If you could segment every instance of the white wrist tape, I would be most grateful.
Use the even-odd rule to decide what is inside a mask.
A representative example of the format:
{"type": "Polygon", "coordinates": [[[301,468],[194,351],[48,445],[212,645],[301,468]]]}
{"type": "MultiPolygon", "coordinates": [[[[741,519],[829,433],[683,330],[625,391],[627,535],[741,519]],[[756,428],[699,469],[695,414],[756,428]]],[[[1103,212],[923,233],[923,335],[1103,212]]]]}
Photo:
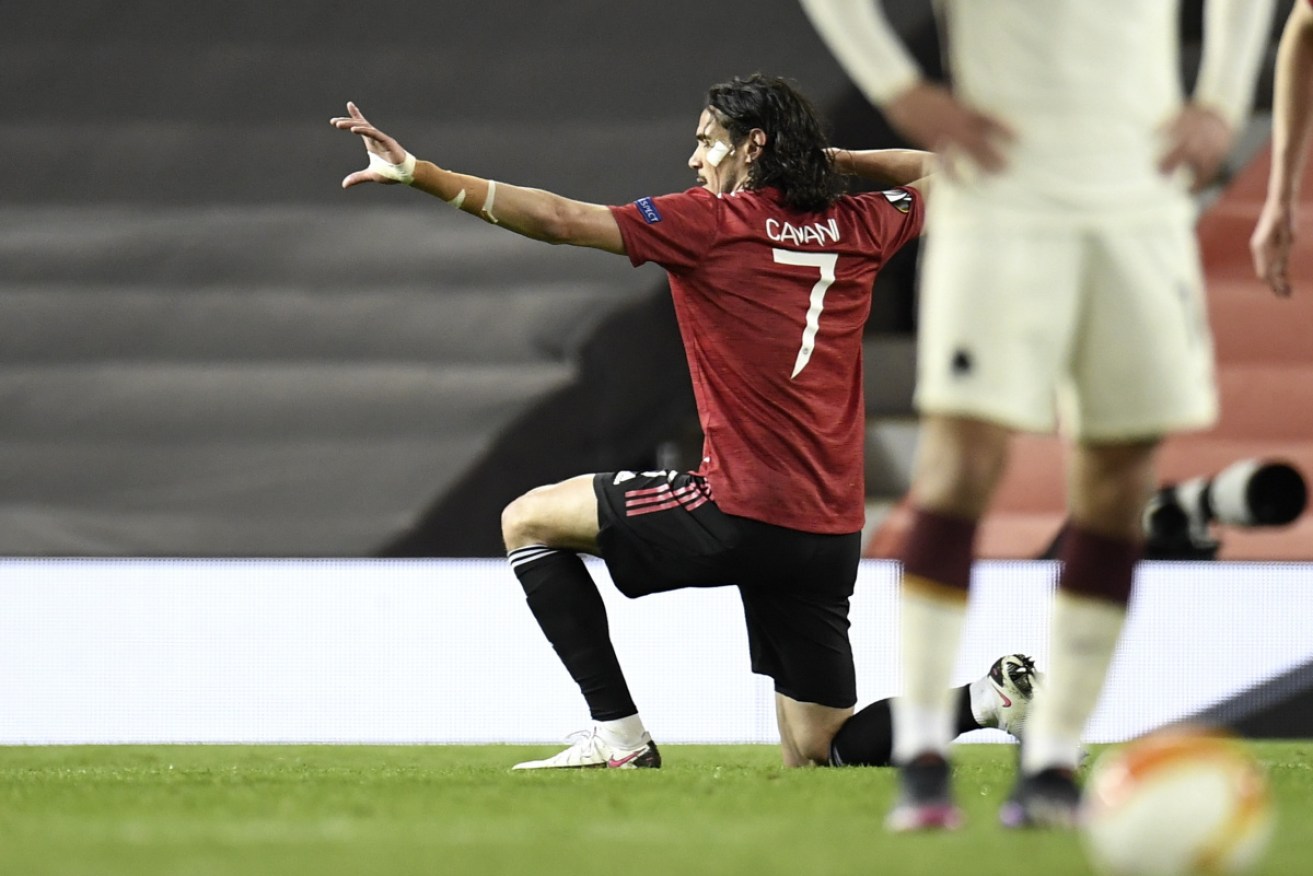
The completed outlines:
{"type": "Polygon", "coordinates": [[[486,197],[481,212],[491,224],[499,224],[499,221],[493,212],[496,193],[496,181],[489,179],[486,197]]]}
{"type": "Polygon", "coordinates": [[[369,152],[369,169],[386,179],[395,182],[409,185],[413,182],[416,163],[415,157],[407,152],[401,164],[392,164],[374,152],[369,152]]]}

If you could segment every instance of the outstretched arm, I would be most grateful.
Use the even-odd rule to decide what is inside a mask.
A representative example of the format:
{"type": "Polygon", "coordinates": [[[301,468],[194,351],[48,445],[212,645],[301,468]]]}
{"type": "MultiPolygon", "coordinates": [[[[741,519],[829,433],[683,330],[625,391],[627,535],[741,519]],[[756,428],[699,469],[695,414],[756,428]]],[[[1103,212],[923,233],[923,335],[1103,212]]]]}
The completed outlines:
{"type": "Polygon", "coordinates": [[[935,171],[935,157],[933,153],[920,150],[903,149],[849,150],[835,148],[830,150],[836,168],[842,173],[854,175],[879,184],[915,188],[924,196],[928,195],[931,179],[935,171]]]}
{"type": "Polygon", "coordinates": [[[1313,133],[1313,4],[1297,0],[1283,28],[1276,59],[1270,170],[1266,198],[1250,242],[1255,272],[1278,296],[1288,297],[1292,292],[1288,270],[1288,262],[1295,235],[1295,205],[1313,133]]]}
{"type": "Polygon", "coordinates": [[[390,184],[403,183],[426,192],[465,212],[524,236],[551,243],[590,247],[617,254],[625,254],[625,248],[618,224],[608,207],[574,200],[544,190],[521,187],[446,170],[430,162],[417,160],[393,138],[369,123],[355,104],[348,102],[348,115],[329,120],[334,127],[361,136],[368,154],[369,167],[346,176],[342,182],[343,189],[366,183],[390,184]]]}

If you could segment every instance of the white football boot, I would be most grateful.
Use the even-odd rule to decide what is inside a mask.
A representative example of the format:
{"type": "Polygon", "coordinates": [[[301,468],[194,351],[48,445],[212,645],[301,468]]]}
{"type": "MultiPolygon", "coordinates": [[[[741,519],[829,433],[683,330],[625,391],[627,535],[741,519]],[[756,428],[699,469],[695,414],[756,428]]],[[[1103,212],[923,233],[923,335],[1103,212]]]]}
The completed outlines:
{"type": "Polygon", "coordinates": [[[657,768],[661,767],[661,758],[658,748],[648,733],[644,732],[639,747],[630,749],[615,748],[602,739],[598,727],[589,730],[576,732],[570,735],[573,744],[552,757],[542,760],[522,762],[514,766],[513,770],[603,768],[618,769],[657,768]]]}
{"type": "Polygon", "coordinates": [[[1029,707],[1043,676],[1036,669],[1033,659],[1023,654],[1010,654],[999,658],[984,677],[971,684],[971,706],[976,719],[982,726],[1000,729],[1020,740],[1023,736],[1029,707]]]}

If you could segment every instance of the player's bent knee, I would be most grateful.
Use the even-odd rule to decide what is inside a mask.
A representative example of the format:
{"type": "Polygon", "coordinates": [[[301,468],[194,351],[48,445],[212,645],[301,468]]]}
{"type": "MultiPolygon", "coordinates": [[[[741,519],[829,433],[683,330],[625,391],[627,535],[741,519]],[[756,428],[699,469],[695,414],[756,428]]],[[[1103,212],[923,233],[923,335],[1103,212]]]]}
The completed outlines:
{"type": "Polygon", "coordinates": [[[504,544],[508,551],[531,544],[539,543],[540,539],[535,536],[536,528],[536,518],[535,507],[537,503],[532,496],[531,491],[512,500],[503,510],[501,516],[501,526],[504,544]]]}

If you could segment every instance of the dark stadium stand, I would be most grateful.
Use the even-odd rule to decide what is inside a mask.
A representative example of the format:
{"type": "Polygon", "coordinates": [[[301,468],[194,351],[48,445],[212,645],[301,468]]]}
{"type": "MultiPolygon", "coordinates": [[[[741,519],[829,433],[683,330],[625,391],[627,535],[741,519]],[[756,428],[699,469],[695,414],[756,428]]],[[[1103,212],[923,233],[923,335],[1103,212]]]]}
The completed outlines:
{"type": "Polygon", "coordinates": [[[668,376],[652,366],[678,353],[657,271],[596,253],[550,248],[484,227],[407,191],[339,190],[339,179],[362,163],[362,151],[326,123],[350,98],[418,153],[472,172],[608,203],[685,188],[696,113],[707,84],[757,69],[790,75],[823,103],[847,85],[795,4],[730,3],[718,12],[739,19],[732,38],[704,22],[705,5],[689,0],[644,4],[381,0],[362,8],[308,1],[171,4],[153,0],[71,0],[58,4],[6,2],[0,32],[0,77],[6,84],[8,119],[0,131],[0,405],[0,555],[249,555],[488,554],[500,551],[496,512],[514,494],[554,477],[609,465],[649,463],[654,445],[687,418],[687,378],[677,357],[668,376]],[[651,347],[597,334],[607,324],[651,336],[651,347]]]}

